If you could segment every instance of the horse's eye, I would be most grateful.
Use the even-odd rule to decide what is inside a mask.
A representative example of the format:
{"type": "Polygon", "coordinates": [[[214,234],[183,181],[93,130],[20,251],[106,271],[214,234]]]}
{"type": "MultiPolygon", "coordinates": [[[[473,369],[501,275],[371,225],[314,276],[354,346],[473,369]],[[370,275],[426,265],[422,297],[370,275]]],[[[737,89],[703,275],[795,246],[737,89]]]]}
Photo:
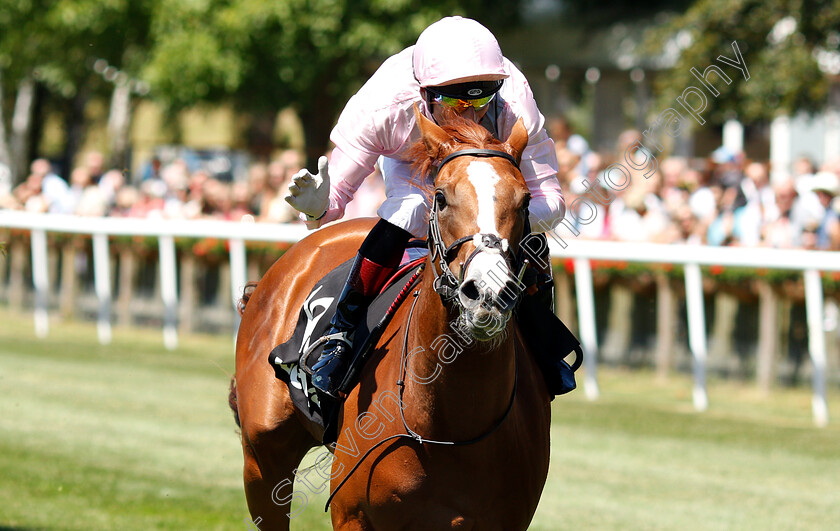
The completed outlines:
{"type": "Polygon", "coordinates": [[[442,210],[447,206],[447,202],[445,197],[442,191],[438,190],[435,194],[435,199],[437,203],[439,209],[442,210]]]}

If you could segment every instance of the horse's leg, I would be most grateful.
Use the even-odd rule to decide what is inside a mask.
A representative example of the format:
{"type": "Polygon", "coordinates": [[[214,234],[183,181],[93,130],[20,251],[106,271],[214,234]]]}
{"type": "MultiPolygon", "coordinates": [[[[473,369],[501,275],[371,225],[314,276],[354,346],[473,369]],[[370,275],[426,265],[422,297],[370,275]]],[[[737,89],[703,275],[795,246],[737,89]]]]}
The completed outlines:
{"type": "MultiPolygon", "coordinates": [[[[246,498],[253,522],[262,530],[288,530],[291,522],[288,514],[292,512],[293,489],[295,482],[294,471],[305,455],[316,443],[297,418],[285,384],[275,379],[268,386],[254,385],[237,375],[237,389],[243,393],[238,397],[240,417],[242,421],[242,440],[244,459],[244,479],[246,498]]],[[[300,500],[306,497],[297,495],[300,500]]]]}
{"type": "MultiPolygon", "coordinates": [[[[253,522],[262,530],[289,529],[292,497],[297,498],[295,506],[309,500],[305,490],[293,494],[293,488],[298,479],[305,487],[316,481],[313,476],[295,477],[296,470],[307,451],[318,445],[318,429],[295,410],[285,383],[277,379],[266,358],[273,347],[291,338],[300,308],[316,282],[339,263],[353,256],[375,220],[361,218],[318,231],[290,249],[269,269],[248,297],[243,297],[244,309],[237,338],[236,357],[236,394],[230,398],[239,416],[244,458],[244,478],[246,497],[253,522]]],[[[321,477],[330,475],[320,468],[316,473],[321,477]]]]}

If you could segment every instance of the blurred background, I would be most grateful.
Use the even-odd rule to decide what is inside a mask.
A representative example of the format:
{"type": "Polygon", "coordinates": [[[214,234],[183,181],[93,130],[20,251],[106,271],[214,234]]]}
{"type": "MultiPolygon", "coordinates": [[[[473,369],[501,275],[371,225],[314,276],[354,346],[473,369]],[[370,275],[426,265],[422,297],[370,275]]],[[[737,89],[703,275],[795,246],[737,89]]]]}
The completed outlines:
{"type": "MultiPolygon", "coordinates": [[[[4,211],[160,220],[214,220],[298,224],[297,216],[282,199],[289,177],[330,150],[329,131],[346,102],[388,56],[412,44],[426,26],[443,16],[459,14],[477,19],[495,32],[504,53],[526,74],[556,148],[567,205],[587,195],[597,214],[584,223],[570,211],[565,221],[585,240],[829,251],[840,251],[840,0],[688,0],[642,2],[565,0],[427,0],[421,4],[400,0],[96,0],[0,0],[0,313],[11,326],[4,332],[6,374],[28,374],[32,383],[55,385],[48,366],[68,361],[58,356],[36,371],[25,372],[32,358],[46,355],[22,319],[36,306],[31,231],[2,225],[4,211]],[[652,149],[659,166],[649,175],[630,170],[631,184],[621,191],[605,184],[604,169],[623,161],[625,149],[638,140],[652,149]]],[[[726,389],[725,409],[694,426],[683,423],[689,386],[673,385],[692,372],[683,269],[680,265],[591,260],[599,364],[619,397],[604,389],[600,407],[575,398],[590,417],[560,414],[582,445],[613,429],[632,439],[640,417],[666,440],[694,441],[704,433],[723,434],[702,444],[739,441],[728,460],[736,464],[752,440],[761,448],[746,476],[781,489],[767,499],[740,483],[757,514],[776,515],[763,525],[738,518],[738,506],[710,520],[709,528],[797,527],[797,518],[776,508],[796,498],[810,528],[830,528],[840,517],[826,500],[837,492],[838,433],[834,425],[813,436],[809,421],[813,334],[808,324],[802,271],[724,266],[703,267],[702,284],[710,379],[726,389]],[[810,437],[819,439],[808,463],[784,462],[798,488],[821,473],[807,501],[784,489],[782,478],[761,476],[759,460],[776,440],[793,453],[810,437]],[[728,417],[746,402],[749,431],[728,417]],[[647,393],[662,400],[642,398],[633,413],[621,405],[647,393]]],[[[178,331],[183,334],[225,334],[211,358],[228,372],[232,369],[228,335],[236,328],[229,243],[222,238],[176,238],[178,331]]],[[[101,298],[96,293],[91,235],[48,232],[46,304],[60,331],[48,350],[72,343],[82,365],[114,357],[84,326],[101,314],[101,298]]],[[[111,321],[123,328],[135,347],[165,320],[159,242],[151,236],[110,237],[111,321]]],[[[840,272],[822,272],[820,318],[829,401],[840,384],[840,272]]],[[[670,528],[689,525],[678,514],[601,506],[614,519],[577,521],[587,527],[670,528]]],[[[574,260],[556,259],[557,314],[579,333],[574,260]]],[[[552,523],[575,503],[587,503],[615,486],[605,479],[600,491],[572,497],[555,474],[549,507],[538,514],[538,529],[560,529],[552,523]]],[[[256,281],[290,244],[246,241],[247,279],[256,281]]],[[[346,217],[373,216],[385,193],[380,174],[373,173],[348,208],[346,217]]],[[[53,521],[27,520],[27,504],[57,500],[36,492],[0,514],[0,528],[56,527],[53,521]]],[[[712,508],[668,498],[673,486],[657,483],[648,495],[690,514],[704,514],[731,502],[723,493],[712,508]]],[[[187,518],[160,523],[151,508],[133,519],[151,518],[145,528],[245,528],[187,518]]],[[[40,398],[21,411],[11,402],[1,402],[10,434],[37,411],[40,398]]],[[[102,524],[80,514],[66,528],[129,528],[115,511],[102,524]]],[[[145,344],[140,363],[176,381],[155,347],[145,344]]],[[[222,485],[234,512],[243,507],[234,481],[222,485]]],[[[112,475],[135,448],[125,445],[114,451],[112,475]]],[[[211,398],[224,375],[203,390],[211,398]]],[[[711,458],[701,451],[695,473],[711,458]]],[[[652,463],[639,463],[633,474],[650,470],[652,463]]],[[[605,473],[590,456],[593,475],[605,473]]],[[[9,460],[6,472],[24,476],[9,460]]],[[[149,412],[163,407],[149,396],[149,412]]],[[[695,487],[714,489],[715,478],[695,487]]],[[[152,485],[150,501],[163,491],[152,485]]]]}
{"type": "MultiPolygon", "coordinates": [[[[289,177],[330,149],[328,133],[344,104],[386,57],[413,43],[420,31],[441,16],[457,13],[475,17],[495,32],[505,53],[526,73],[556,147],[567,206],[582,194],[596,209],[594,220],[582,221],[571,210],[566,217],[582,239],[840,250],[840,1],[647,2],[530,0],[497,2],[431,1],[418,8],[407,2],[211,1],[188,3],[165,0],[91,2],[55,1],[1,2],[0,36],[0,209],[37,212],[161,219],[213,219],[297,224],[297,216],[282,198],[289,177]],[[632,184],[621,191],[605,185],[603,169],[623,161],[625,148],[638,140],[651,148],[659,164],[654,173],[632,171],[632,184]],[[744,69],[730,66],[742,54],[744,69]],[[686,92],[699,89],[706,103],[686,92]],[[701,109],[694,118],[684,105],[701,109]]],[[[803,288],[800,272],[713,267],[704,274],[712,364],[725,373],[751,378],[761,351],[766,359],[762,384],[800,381],[807,350],[803,288]],[[777,309],[759,314],[760,300],[777,309]]],[[[681,269],[599,261],[593,262],[602,359],[622,363],[652,364],[657,342],[656,293],[682,280],[681,269]]],[[[182,330],[230,327],[232,309],[227,297],[228,245],[222,240],[177,240],[181,278],[182,330]]],[[[161,319],[156,240],[138,237],[113,242],[116,319],[123,324],[161,319]]],[[[52,233],[51,302],[66,316],[95,310],[90,238],[52,233]]],[[[7,257],[0,269],[0,299],[14,309],[32,302],[27,231],[8,234],[7,257]]],[[[823,273],[830,365],[836,369],[839,273],[823,273]]],[[[347,217],[373,216],[385,193],[380,174],[373,174],[348,208],[347,217]]],[[[248,279],[258,278],[284,248],[284,244],[262,244],[250,242],[248,279]]],[[[574,293],[570,288],[571,260],[557,266],[563,319],[575,326],[574,293]]],[[[679,301],[668,310],[675,333],[672,350],[686,352],[679,301]]]]}

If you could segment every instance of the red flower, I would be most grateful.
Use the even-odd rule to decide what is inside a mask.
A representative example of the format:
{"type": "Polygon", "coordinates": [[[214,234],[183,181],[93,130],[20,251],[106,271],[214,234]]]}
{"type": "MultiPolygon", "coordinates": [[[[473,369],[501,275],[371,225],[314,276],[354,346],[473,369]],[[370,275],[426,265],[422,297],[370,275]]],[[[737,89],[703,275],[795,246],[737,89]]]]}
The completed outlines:
{"type": "Polygon", "coordinates": [[[711,265],[709,269],[710,274],[717,276],[721,274],[724,270],[725,269],[723,266],[719,265],[711,265]]]}

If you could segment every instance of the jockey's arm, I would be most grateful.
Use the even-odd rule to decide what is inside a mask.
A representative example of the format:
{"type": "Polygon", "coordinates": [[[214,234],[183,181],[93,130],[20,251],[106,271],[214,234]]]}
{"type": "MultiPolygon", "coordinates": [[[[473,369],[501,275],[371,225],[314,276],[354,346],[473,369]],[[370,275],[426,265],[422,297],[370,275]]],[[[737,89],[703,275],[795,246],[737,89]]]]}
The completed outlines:
{"type": "Polygon", "coordinates": [[[354,160],[338,147],[331,151],[329,169],[331,178],[328,204],[326,214],[320,220],[307,220],[306,225],[310,230],[341,218],[344,214],[346,206],[353,198],[356,192],[363,182],[374,170],[374,165],[378,157],[374,155],[370,157],[371,161],[366,161],[367,157],[360,161],[354,160]]]}
{"type": "Polygon", "coordinates": [[[543,233],[556,227],[564,217],[566,209],[565,202],[557,176],[558,167],[554,143],[545,130],[541,130],[538,134],[532,137],[523,153],[520,167],[531,195],[529,206],[531,228],[534,233],[543,233]]]}
{"type": "Polygon", "coordinates": [[[537,105],[526,78],[514,64],[506,60],[507,68],[511,75],[502,90],[502,94],[508,99],[508,105],[503,116],[504,124],[503,129],[509,132],[518,118],[522,118],[525,126],[529,133],[529,142],[521,157],[520,168],[531,195],[529,207],[532,231],[538,233],[546,232],[557,226],[564,217],[566,207],[557,175],[559,169],[554,142],[545,130],[545,120],[537,105]]]}
{"type": "Polygon", "coordinates": [[[372,113],[366,113],[364,109],[359,109],[356,100],[352,99],[342,113],[330,137],[335,147],[331,152],[329,164],[331,180],[327,210],[324,216],[319,220],[306,222],[308,228],[313,229],[341,218],[344,214],[346,206],[353,198],[357,190],[368,176],[373,173],[378,157],[388,151],[385,145],[387,139],[385,134],[386,128],[381,119],[372,113]]]}

